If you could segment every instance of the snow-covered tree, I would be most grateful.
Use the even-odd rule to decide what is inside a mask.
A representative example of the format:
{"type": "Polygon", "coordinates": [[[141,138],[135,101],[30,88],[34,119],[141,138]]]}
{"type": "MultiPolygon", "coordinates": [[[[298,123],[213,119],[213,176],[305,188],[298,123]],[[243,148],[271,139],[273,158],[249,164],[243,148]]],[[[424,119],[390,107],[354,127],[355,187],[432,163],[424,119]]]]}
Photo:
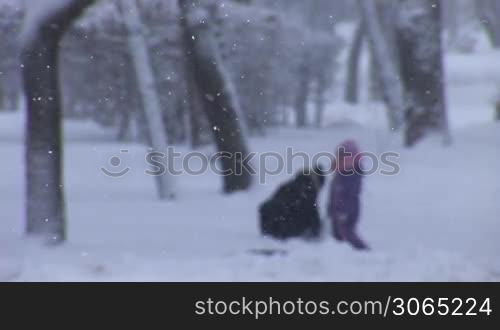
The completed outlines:
{"type": "MultiPolygon", "coordinates": [[[[168,147],[166,130],[164,125],[160,101],[156,87],[155,76],[152,69],[152,64],[147,43],[145,39],[145,27],[141,20],[137,6],[136,0],[121,0],[120,3],[125,25],[128,32],[128,42],[130,53],[135,71],[143,107],[149,130],[149,136],[153,151],[166,153],[168,147]]],[[[156,177],[158,195],[160,199],[172,199],[175,195],[175,190],[173,177],[167,167],[166,173],[154,176],[156,177]]],[[[171,162],[165,162],[166,166],[171,162]]]]}
{"type": "Polygon", "coordinates": [[[21,27],[23,14],[21,9],[13,3],[0,3],[0,26],[2,47],[0,47],[0,110],[14,110],[18,108],[18,102],[19,98],[21,81],[20,76],[17,39],[18,34],[21,27]]]}
{"type": "MultiPolygon", "coordinates": [[[[391,61],[396,68],[399,68],[399,58],[398,56],[395,38],[395,30],[394,23],[397,19],[398,15],[398,2],[390,0],[379,0],[375,2],[375,6],[384,38],[386,43],[387,49],[391,57],[391,61]]],[[[386,101],[387,99],[381,87],[384,85],[380,75],[380,70],[373,52],[371,52],[369,74],[369,90],[371,99],[377,101],[381,100],[386,101]]]]}
{"type": "Polygon", "coordinates": [[[392,47],[385,35],[383,26],[381,22],[380,15],[375,1],[369,1],[359,0],[358,3],[363,19],[366,25],[367,33],[370,43],[371,52],[375,66],[380,70],[378,72],[382,89],[382,94],[388,108],[388,114],[389,124],[391,129],[397,129],[401,127],[403,123],[404,95],[403,85],[400,80],[400,73],[392,52],[392,47]]]}
{"type": "Polygon", "coordinates": [[[212,128],[215,143],[220,154],[220,163],[224,173],[224,193],[230,193],[248,189],[252,181],[251,175],[241,164],[248,154],[248,150],[244,135],[239,103],[235,89],[221,59],[217,45],[214,39],[214,35],[211,10],[215,10],[214,6],[208,6],[199,0],[178,0],[181,11],[181,22],[184,32],[184,41],[186,49],[185,55],[188,61],[188,67],[198,90],[202,95],[203,109],[212,128]]]}
{"type": "Polygon", "coordinates": [[[359,65],[361,53],[363,42],[364,37],[366,33],[366,29],[364,21],[360,20],[356,29],[353,36],[353,40],[351,44],[347,61],[347,69],[345,89],[344,100],[349,103],[355,104],[358,102],[359,86],[358,79],[359,65]]]}
{"type": "Polygon", "coordinates": [[[431,0],[404,0],[400,2],[399,17],[397,24],[397,41],[401,71],[401,76],[404,84],[405,96],[405,113],[406,121],[405,144],[410,147],[431,132],[440,132],[444,135],[446,142],[449,142],[444,82],[445,77],[443,61],[441,29],[441,7],[439,2],[431,0]]]}
{"type": "Polygon", "coordinates": [[[26,209],[27,233],[41,236],[53,243],[63,242],[65,238],[65,222],[63,168],[62,161],[63,149],[62,145],[61,100],[59,81],[59,49],[61,39],[74,20],[78,18],[87,7],[92,4],[94,0],[44,0],[29,3],[23,29],[21,57],[23,80],[27,107],[26,142],[26,209]]]}

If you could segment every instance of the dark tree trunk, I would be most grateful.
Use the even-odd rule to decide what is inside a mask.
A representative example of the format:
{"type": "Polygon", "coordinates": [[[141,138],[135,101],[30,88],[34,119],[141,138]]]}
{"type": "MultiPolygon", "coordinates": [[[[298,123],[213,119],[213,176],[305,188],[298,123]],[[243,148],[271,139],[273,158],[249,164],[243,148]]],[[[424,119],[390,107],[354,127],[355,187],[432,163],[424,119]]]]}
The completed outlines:
{"type": "Polygon", "coordinates": [[[177,127],[173,130],[175,133],[175,138],[173,142],[181,143],[185,143],[187,141],[187,137],[186,116],[187,115],[184,110],[184,106],[182,98],[178,97],[175,103],[175,119],[176,125],[177,127]]]}
{"type": "Polygon", "coordinates": [[[442,2],[443,18],[443,25],[448,32],[448,44],[452,46],[456,45],[458,39],[459,25],[459,17],[460,13],[459,12],[460,8],[459,7],[460,3],[456,0],[446,0],[442,2]]]}
{"type": "Polygon", "coordinates": [[[139,106],[134,113],[135,115],[135,120],[137,129],[138,141],[138,142],[143,143],[149,146],[153,145],[152,144],[152,140],[150,136],[150,132],[149,125],[148,125],[143,107],[139,106]]]}
{"type": "MultiPolygon", "coordinates": [[[[500,121],[500,99],[498,101],[497,99],[495,106],[496,114],[496,120],[500,121]]],[[[499,95],[499,99],[500,97],[499,95]]]]}
{"type": "Polygon", "coordinates": [[[26,151],[26,226],[27,233],[42,236],[52,243],[59,243],[65,240],[65,228],[64,191],[62,161],[63,157],[61,117],[62,113],[59,80],[58,59],[60,42],[65,32],[76,18],[80,16],[84,9],[91,4],[92,0],[75,0],[49,14],[27,35],[22,48],[23,80],[27,104],[26,151]]]}
{"type": "MultiPolygon", "coordinates": [[[[395,21],[398,19],[397,14],[398,2],[389,0],[387,1],[380,1],[376,2],[376,9],[382,29],[383,37],[386,41],[391,60],[394,62],[396,67],[399,67],[399,59],[396,44],[396,33],[394,25],[395,21]]],[[[380,68],[372,52],[371,51],[370,62],[370,79],[369,83],[370,99],[377,101],[383,101],[387,103],[387,97],[384,93],[382,86],[383,86],[383,82],[381,78],[380,68]]]]}
{"type": "Polygon", "coordinates": [[[325,104],[325,94],[327,87],[324,77],[319,77],[318,81],[317,81],[315,101],[315,125],[318,129],[322,126],[324,114],[325,104]]]}
{"type": "Polygon", "coordinates": [[[345,101],[352,104],[357,104],[358,102],[359,86],[358,77],[360,57],[365,33],[365,25],[362,19],[355,32],[353,42],[350,49],[347,66],[348,68],[345,93],[345,101]]]}
{"type": "Polygon", "coordinates": [[[123,64],[117,78],[123,82],[123,89],[120,91],[118,104],[120,108],[119,115],[120,119],[117,137],[118,141],[124,141],[131,137],[131,127],[134,120],[135,113],[134,109],[140,108],[139,106],[135,106],[134,102],[132,102],[130,97],[136,89],[135,77],[131,69],[131,60],[129,54],[120,54],[119,56],[120,60],[123,64]]]}
{"type": "Polygon", "coordinates": [[[405,114],[406,120],[406,129],[405,142],[406,146],[412,146],[425,136],[434,131],[440,131],[447,136],[447,125],[444,82],[444,72],[442,54],[441,25],[441,10],[440,3],[432,0],[402,0],[401,14],[406,18],[399,23],[397,29],[398,44],[400,55],[400,63],[402,78],[404,84],[406,104],[405,114]]]}
{"type": "Polygon", "coordinates": [[[126,140],[129,131],[131,119],[131,114],[129,110],[127,109],[122,109],[119,113],[120,118],[119,119],[119,124],[118,129],[117,140],[122,142],[126,140]]]}
{"type": "Polygon", "coordinates": [[[298,74],[299,83],[296,97],[295,102],[296,126],[299,128],[305,127],[307,124],[307,104],[309,96],[310,90],[310,71],[305,60],[300,66],[298,74]]]}
{"type": "Polygon", "coordinates": [[[188,0],[178,0],[181,11],[181,23],[184,33],[184,42],[186,49],[186,57],[189,62],[188,66],[197,88],[202,95],[203,108],[212,130],[215,142],[220,155],[220,164],[224,172],[224,193],[230,193],[248,189],[252,183],[251,173],[241,166],[243,159],[247,157],[248,151],[241,126],[242,124],[234,89],[222,65],[210,25],[210,11],[202,7],[200,1],[188,0]],[[192,11],[197,11],[194,16],[192,11]],[[197,15],[203,15],[202,19],[197,15]]]}
{"type": "Polygon", "coordinates": [[[380,76],[380,72],[373,55],[372,51],[370,55],[369,78],[369,98],[374,101],[384,101],[383,93],[381,85],[382,83],[380,76]]]}
{"type": "Polygon", "coordinates": [[[201,104],[199,93],[188,69],[186,72],[187,87],[186,96],[186,104],[188,116],[189,130],[188,135],[189,133],[190,144],[192,148],[195,148],[202,145],[203,143],[201,135],[203,128],[201,120],[204,113],[200,110],[201,104]]]}

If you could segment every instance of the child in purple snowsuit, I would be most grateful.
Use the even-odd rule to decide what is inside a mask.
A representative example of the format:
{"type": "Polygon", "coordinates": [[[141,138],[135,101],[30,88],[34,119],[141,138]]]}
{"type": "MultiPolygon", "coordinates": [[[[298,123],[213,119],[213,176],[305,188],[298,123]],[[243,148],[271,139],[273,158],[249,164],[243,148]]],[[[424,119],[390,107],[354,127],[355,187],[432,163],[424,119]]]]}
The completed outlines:
{"type": "Polygon", "coordinates": [[[351,140],[346,140],[337,147],[337,157],[334,165],[335,175],[331,183],[328,210],[328,214],[331,220],[334,238],[340,241],[346,241],[354,248],[360,250],[365,250],[369,249],[368,247],[356,232],[356,227],[359,220],[360,208],[360,197],[363,173],[361,168],[359,152],[359,148],[355,142],[351,140]]]}

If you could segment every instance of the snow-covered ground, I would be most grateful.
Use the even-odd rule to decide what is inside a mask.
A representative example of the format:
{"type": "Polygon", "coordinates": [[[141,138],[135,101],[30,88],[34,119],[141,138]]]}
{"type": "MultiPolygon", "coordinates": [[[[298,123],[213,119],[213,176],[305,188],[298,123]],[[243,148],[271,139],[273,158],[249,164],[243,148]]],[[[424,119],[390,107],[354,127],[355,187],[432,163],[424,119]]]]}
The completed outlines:
{"type": "MultiPolygon", "coordinates": [[[[261,237],[257,225],[257,205],[276,189],[277,185],[291,176],[286,174],[269,177],[265,185],[256,184],[251,191],[227,196],[220,194],[221,180],[211,172],[201,176],[184,175],[178,178],[179,198],[173,202],[157,202],[152,178],[144,175],[144,146],[114,142],[114,132],[104,130],[89,122],[65,121],[65,175],[69,237],[64,246],[49,248],[22,237],[23,219],[23,117],[20,112],[0,114],[0,251],[0,280],[29,281],[288,281],[500,281],[500,173],[500,123],[493,123],[492,99],[500,77],[499,54],[485,50],[477,55],[447,55],[449,113],[454,141],[451,147],[443,147],[438,137],[431,137],[410,151],[400,147],[400,139],[387,133],[380,127],[385,119],[382,106],[365,103],[353,108],[340,103],[329,104],[328,123],[324,129],[281,129],[250,141],[251,149],[259,152],[274,151],[285,153],[286,146],[310,153],[330,151],[344,138],[353,137],[360,141],[364,149],[376,152],[396,151],[401,153],[399,174],[390,177],[377,174],[367,177],[364,186],[360,231],[374,250],[368,253],[360,253],[325,236],[321,242],[311,243],[296,240],[280,243],[261,237]],[[101,171],[111,156],[119,154],[121,149],[128,149],[129,153],[122,155],[124,165],[133,168],[130,173],[119,179],[107,178],[101,171]],[[288,252],[269,257],[253,254],[251,249],[278,248],[288,252]]],[[[326,199],[323,194],[319,202],[324,209],[326,199]]],[[[300,159],[293,164],[299,169],[300,159]]]]}

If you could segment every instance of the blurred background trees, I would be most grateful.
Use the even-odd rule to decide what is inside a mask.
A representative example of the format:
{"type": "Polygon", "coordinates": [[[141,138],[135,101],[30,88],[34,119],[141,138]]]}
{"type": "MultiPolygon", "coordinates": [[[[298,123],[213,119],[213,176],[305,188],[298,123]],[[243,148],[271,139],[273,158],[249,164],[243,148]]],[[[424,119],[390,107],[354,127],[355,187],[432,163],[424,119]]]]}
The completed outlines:
{"type": "MultiPolygon", "coordinates": [[[[319,0],[309,1],[230,0],[219,2],[218,16],[215,20],[214,35],[223,60],[237,92],[245,123],[251,135],[263,135],[268,128],[283,125],[309,126],[320,124],[325,104],[335,95],[346,93],[346,101],[356,102],[357,57],[361,56],[367,30],[356,2],[319,0]],[[357,21],[358,27],[349,39],[341,38],[336,31],[339,24],[357,21]],[[339,66],[340,56],[348,42],[351,48],[346,62],[339,66]],[[338,83],[339,72],[349,69],[345,83],[338,83]]],[[[115,128],[117,139],[148,142],[147,121],[141,111],[137,85],[127,44],[126,28],[114,1],[98,2],[85,17],[70,28],[62,43],[61,72],[65,116],[93,120],[104,126],[115,128]]],[[[172,143],[191,143],[195,145],[210,143],[211,135],[207,120],[200,115],[201,102],[187,96],[191,88],[185,73],[182,36],[178,18],[179,10],[175,1],[148,0],[139,2],[141,16],[149,32],[147,40],[150,51],[168,138],[172,143]]],[[[476,42],[471,36],[471,30],[481,29],[493,46],[498,47],[499,2],[492,0],[467,1],[459,0],[442,0],[444,46],[466,52],[471,50],[476,42]]],[[[3,46],[0,52],[0,109],[9,110],[17,108],[21,89],[17,37],[22,26],[23,10],[17,6],[3,4],[0,13],[3,46]]],[[[398,14],[397,1],[381,0],[375,2],[385,37],[392,49],[396,48],[392,23],[398,14]]],[[[373,64],[374,94],[381,87],[379,69],[374,59],[373,64]]]]}
{"type": "MultiPolygon", "coordinates": [[[[224,6],[220,6],[214,25],[214,37],[241,104],[244,123],[251,135],[263,135],[267,128],[279,125],[291,125],[295,114],[303,114],[305,104],[311,105],[312,114],[299,125],[318,125],[325,103],[330,96],[326,92],[333,86],[338,68],[338,56],[344,44],[334,31],[333,9],[330,1],[320,1],[308,11],[304,10],[305,5],[300,1],[234,1],[226,1],[224,6]],[[315,12],[324,13],[324,19],[317,18],[315,12]]],[[[85,17],[72,26],[63,40],[61,50],[61,81],[65,116],[69,118],[91,119],[103,126],[115,128],[117,139],[147,142],[147,122],[140,108],[140,97],[127,42],[127,33],[115,1],[97,2],[85,17]]],[[[201,102],[192,100],[188,95],[190,84],[185,74],[182,35],[178,19],[179,11],[175,1],[139,1],[140,12],[149,34],[147,40],[169,141],[176,143],[193,142],[197,144],[209,143],[211,135],[206,118],[191,119],[191,114],[200,114],[201,102]]],[[[6,6],[0,13],[0,22],[8,47],[2,47],[1,73],[0,79],[3,110],[17,108],[20,92],[19,60],[17,56],[16,37],[22,25],[23,11],[6,6]]]]}

